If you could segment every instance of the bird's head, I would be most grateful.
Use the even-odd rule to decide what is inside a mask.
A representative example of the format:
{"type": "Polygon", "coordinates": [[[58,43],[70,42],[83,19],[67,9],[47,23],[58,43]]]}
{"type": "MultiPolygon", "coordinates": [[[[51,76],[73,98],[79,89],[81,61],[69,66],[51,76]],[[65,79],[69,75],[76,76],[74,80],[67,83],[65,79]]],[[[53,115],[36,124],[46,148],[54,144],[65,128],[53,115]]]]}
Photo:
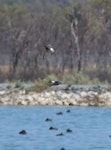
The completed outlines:
{"type": "Polygon", "coordinates": [[[54,47],[53,49],[51,46],[50,51],[53,53],[55,53],[54,47]]]}

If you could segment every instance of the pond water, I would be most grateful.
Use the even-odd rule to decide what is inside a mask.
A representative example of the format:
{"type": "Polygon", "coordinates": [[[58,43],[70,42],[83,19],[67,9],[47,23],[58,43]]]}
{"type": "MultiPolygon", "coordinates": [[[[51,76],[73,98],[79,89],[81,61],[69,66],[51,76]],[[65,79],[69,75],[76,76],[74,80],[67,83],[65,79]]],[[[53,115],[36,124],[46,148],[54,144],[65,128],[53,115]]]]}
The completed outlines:
{"type": "Polygon", "coordinates": [[[52,107],[44,106],[35,106],[31,107],[15,106],[1,106],[0,109],[0,150],[59,150],[63,147],[66,150],[109,150],[111,147],[111,108],[101,107],[58,107],[50,106],[52,107]],[[18,133],[23,129],[27,131],[27,134],[23,135],[18,133]],[[50,126],[58,128],[58,130],[49,130],[50,126]],[[53,120],[48,122],[47,122],[45,118],[50,118],[53,120]],[[58,136],[56,135],[63,132],[64,136],[58,136]],[[72,132],[65,132],[68,128],[72,130],[72,132]],[[58,112],[62,112],[62,115],[57,115],[58,112]],[[67,110],[69,109],[71,110],[68,114],[67,110]]]}

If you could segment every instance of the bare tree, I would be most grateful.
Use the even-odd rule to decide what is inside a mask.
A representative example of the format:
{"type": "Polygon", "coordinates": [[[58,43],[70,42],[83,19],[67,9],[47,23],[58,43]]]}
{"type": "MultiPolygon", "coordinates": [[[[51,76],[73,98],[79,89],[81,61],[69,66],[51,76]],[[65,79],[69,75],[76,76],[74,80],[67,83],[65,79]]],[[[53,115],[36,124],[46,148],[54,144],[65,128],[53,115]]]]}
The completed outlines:
{"type": "Polygon", "coordinates": [[[80,40],[79,37],[79,28],[78,23],[79,25],[79,19],[81,16],[80,12],[77,12],[77,10],[74,10],[73,15],[70,15],[71,19],[71,32],[74,38],[76,48],[77,52],[77,55],[78,63],[77,67],[78,73],[81,69],[81,52],[79,40],[80,40]]]}

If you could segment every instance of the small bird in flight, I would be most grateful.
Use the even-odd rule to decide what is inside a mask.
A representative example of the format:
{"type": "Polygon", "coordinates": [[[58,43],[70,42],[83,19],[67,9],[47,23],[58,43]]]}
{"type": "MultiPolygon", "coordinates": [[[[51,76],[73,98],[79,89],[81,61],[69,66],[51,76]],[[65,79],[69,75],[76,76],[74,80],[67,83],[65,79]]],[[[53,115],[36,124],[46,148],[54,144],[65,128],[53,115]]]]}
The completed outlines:
{"type": "Polygon", "coordinates": [[[45,49],[43,56],[43,60],[44,58],[47,53],[51,53],[51,54],[55,53],[55,51],[53,47],[49,44],[48,45],[44,45],[45,49]]]}

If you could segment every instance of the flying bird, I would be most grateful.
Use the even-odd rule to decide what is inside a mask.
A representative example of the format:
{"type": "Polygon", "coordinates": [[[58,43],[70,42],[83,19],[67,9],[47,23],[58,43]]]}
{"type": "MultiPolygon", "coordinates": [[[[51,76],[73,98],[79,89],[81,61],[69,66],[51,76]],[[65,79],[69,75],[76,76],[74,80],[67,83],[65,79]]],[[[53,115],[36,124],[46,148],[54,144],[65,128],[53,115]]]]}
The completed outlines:
{"type": "Polygon", "coordinates": [[[51,54],[55,53],[55,51],[53,47],[49,44],[48,45],[44,45],[45,49],[43,56],[43,60],[44,58],[47,53],[51,53],[51,54]]]}

